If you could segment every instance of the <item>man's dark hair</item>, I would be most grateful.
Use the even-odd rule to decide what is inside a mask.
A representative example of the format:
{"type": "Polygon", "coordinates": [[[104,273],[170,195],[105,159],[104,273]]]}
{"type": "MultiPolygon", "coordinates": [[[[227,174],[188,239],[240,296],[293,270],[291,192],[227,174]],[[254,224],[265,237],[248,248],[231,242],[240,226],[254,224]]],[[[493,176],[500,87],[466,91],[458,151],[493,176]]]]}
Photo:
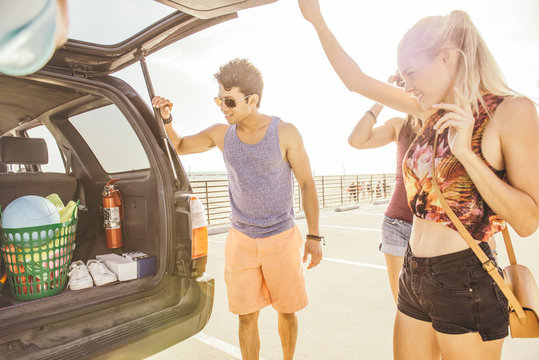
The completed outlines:
{"type": "Polygon", "coordinates": [[[257,94],[260,97],[256,106],[260,108],[260,104],[264,85],[261,72],[251,63],[246,59],[242,59],[236,58],[225,64],[220,66],[219,72],[214,75],[215,79],[228,91],[233,87],[238,87],[241,92],[245,95],[257,94]]]}

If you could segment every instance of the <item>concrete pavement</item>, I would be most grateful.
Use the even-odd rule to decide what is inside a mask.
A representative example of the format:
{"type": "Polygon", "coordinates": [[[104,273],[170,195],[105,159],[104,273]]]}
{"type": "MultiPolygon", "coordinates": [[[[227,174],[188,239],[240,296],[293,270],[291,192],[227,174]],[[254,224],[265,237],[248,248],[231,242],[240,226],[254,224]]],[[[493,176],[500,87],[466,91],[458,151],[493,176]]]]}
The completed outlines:
{"type": "MultiPolygon", "coordinates": [[[[392,337],[393,321],[396,309],[389,289],[383,255],[377,250],[381,235],[380,229],[386,204],[362,204],[359,209],[343,212],[335,212],[331,209],[322,209],[320,219],[321,231],[326,237],[326,245],[323,249],[325,258],[319,266],[305,272],[310,302],[309,306],[298,313],[299,331],[295,360],[392,359],[392,337]]],[[[237,317],[228,311],[224,281],[224,241],[227,234],[223,233],[210,236],[209,255],[207,270],[216,279],[215,300],[212,317],[201,333],[147,359],[154,360],[182,360],[241,359],[239,351],[237,317]]],[[[277,313],[269,306],[261,311],[259,322],[261,342],[261,359],[270,360],[282,359],[280,343],[277,328],[277,313]]],[[[539,358],[539,339],[512,339],[508,337],[505,342],[502,360],[530,360],[539,358]]],[[[539,276],[539,232],[526,239],[520,239],[512,232],[517,259],[539,276]]],[[[508,264],[501,236],[497,239],[502,267],[508,264]]],[[[306,221],[300,218],[297,223],[303,233],[307,232],[306,221]]]]}

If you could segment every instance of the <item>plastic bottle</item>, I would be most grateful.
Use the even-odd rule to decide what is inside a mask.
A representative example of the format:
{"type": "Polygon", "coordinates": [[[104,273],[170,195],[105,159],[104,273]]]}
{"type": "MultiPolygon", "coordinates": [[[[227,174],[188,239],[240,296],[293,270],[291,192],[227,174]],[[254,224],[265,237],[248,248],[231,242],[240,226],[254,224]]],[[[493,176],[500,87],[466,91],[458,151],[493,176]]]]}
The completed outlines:
{"type": "Polygon", "coordinates": [[[196,259],[207,255],[208,251],[208,238],[207,221],[205,212],[204,207],[201,201],[193,194],[190,199],[190,204],[192,224],[192,259],[196,259]]]}

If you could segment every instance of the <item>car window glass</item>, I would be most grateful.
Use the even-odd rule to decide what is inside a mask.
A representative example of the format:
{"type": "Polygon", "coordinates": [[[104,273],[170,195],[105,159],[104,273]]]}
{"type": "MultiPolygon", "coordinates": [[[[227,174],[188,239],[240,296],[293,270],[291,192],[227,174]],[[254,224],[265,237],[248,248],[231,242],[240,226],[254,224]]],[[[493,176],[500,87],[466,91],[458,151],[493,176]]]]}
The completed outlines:
{"type": "Polygon", "coordinates": [[[60,172],[65,173],[66,171],[63,160],[62,156],[58,147],[58,145],[52,134],[50,132],[44,125],[40,125],[26,131],[29,137],[34,138],[41,138],[45,140],[47,146],[48,156],[48,163],[41,165],[41,171],[46,172],[60,172]]]}
{"type": "Polygon", "coordinates": [[[69,18],[77,21],[70,21],[68,33],[68,38],[99,44],[107,45],[116,44],[129,38],[142,30],[146,27],[156,22],[175,11],[171,7],[161,4],[156,1],[140,0],[94,0],[90,1],[79,1],[76,6],[68,6],[69,18]],[[121,14],[120,18],[117,14],[121,14]]]}
{"type": "Polygon", "coordinates": [[[112,105],[107,106],[96,109],[71,117],[70,121],[85,140],[99,161],[104,170],[109,173],[113,173],[145,169],[149,168],[149,162],[147,156],[141,143],[128,121],[116,106],[112,105]]]}

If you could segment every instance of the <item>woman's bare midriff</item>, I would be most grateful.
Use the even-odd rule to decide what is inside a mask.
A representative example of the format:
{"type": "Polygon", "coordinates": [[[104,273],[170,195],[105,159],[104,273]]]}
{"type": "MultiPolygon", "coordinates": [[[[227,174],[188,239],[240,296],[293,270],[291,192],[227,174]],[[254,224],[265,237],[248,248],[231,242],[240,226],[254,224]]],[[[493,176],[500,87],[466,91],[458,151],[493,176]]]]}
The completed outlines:
{"type": "Polygon", "coordinates": [[[413,226],[411,236],[409,241],[411,250],[414,256],[421,257],[431,257],[444,255],[468,249],[469,247],[465,241],[457,231],[452,229],[445,225],[432,221],[419,218],[414,216],[413,226]]]}

